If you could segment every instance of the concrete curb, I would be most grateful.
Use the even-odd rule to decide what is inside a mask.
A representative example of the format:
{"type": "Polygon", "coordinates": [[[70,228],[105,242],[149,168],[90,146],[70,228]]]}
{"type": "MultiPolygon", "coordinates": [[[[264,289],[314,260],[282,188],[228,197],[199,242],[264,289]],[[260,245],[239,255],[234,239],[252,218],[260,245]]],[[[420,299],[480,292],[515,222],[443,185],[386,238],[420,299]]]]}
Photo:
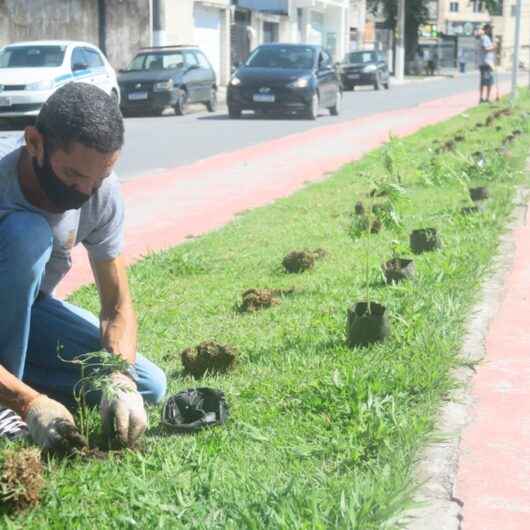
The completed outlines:
{"type": "Polygon", "coordinates": [[[479,297],[480,301],[475,307],[473,313],[466,326],[466,333],[460,354],[463,360],[469,363],[469,367],[461,367],[454,374],[461,387],[453,393],[451,399],[441,408],[436,428],[430,442],[421,455],[415,475],[416,480],[422,485],[417,492],[413,500],[421,506],[406,513],[404,518],[407,530],[462,530],[463,510],[463,502],[454,495],[458,472],[460,444],[464,428],[473,420],[475,404],[471,392],[471,385],[476,372],[474,366],[484,360],[487,352],[485,342],[491,322],[498,312],[505,294],[505,281],[514,264],[516,247],[514,229],[526,225],[528,188],[520,187],[515,195],[512,219],[505,234],[501,238],[498,252],[491,265],[492,273],[484,283],[479,297]]]}

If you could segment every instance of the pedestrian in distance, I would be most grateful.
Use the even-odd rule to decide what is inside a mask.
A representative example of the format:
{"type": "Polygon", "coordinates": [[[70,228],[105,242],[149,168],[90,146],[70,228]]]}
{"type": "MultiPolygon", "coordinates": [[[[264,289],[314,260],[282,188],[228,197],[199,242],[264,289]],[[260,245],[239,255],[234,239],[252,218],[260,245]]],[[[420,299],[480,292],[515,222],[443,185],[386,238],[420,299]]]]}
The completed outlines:
{"type": "Polygon", "coordinates": [[[492,28],[491,24],[485,24],[479,31],[479,58],[480,80],[480,98],[479,102],[481,103],[490,101],[492,87],[494,83],[495,55],[495,45],[493,41],[492,28]],[[484,98],[484,92],[486,93],[484,98]]]}
{"type": "Polygon", "coordinates": [[[124,445],[134,445],[143,434],[147,425],[146,403],[158,403],[166,391],[166,378],[162,370],[137,352],[137,325],[122,254],[124,209],[118,181],[113,171],[124,141],[123,118],[114,100],[99,88],[85,83],[69,83],[58,89],[43,106],[34,126],[27,126],[21,138],[0,139],[0,434],[9,439],[28,435],[44,449],[69,449],[80,437],[69,407],[76,404],[74,392],[81,376],[81,367],[71,361],[87,353],[105,351],[124,360],[120,369],[112,368],[108,376],[108,392],[92,391],[85,396],[89,405],[99,406],[104,432],[124,445]],[[52,292],[71,267],[71,249],[80,242],[88,253],[99,294],[101,310],[98,318],[81,308],[56,298],[52,292]]]}

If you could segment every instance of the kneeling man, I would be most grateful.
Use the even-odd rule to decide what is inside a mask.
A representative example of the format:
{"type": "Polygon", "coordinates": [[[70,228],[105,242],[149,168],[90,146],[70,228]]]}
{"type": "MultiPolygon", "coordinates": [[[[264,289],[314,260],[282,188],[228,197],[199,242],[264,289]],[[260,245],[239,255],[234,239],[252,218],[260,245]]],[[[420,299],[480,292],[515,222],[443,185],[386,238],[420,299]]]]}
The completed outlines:
{"type": "Polygon", "coordinates": [[[71,405],[81,374],[80,365],[69,361],[85,354],[104,350],[127,361],[130,368],[114,371],[108,375],[109,390],[103,395],[95,391],[87,394],[88,403],[99,406],[105,431],[126,445],[133,445],[147,428],[147,417],[143,402],[156,403],[162,399],[166,386],[166,376],[156,365],[136,353],[136,319],[129,291],[126,271],[121,254],[123,243],[123,202],[113,168],[119,157],[124,138],[123,119],[115,102],[98,87],[82,83],[69,83],[56,91],[43,106],[35,125],[25,128],[24,139],[0,138],[0,434],[11,438],[28,433],[44,449],[64,449],[73,443],[74,419],[66,406],[71,405]],[[71,249],[80,242],[88,252],[99,294],[101,307],[99,319],[85,310],[55,298],[52,292],[71,267],[71,249]]]}

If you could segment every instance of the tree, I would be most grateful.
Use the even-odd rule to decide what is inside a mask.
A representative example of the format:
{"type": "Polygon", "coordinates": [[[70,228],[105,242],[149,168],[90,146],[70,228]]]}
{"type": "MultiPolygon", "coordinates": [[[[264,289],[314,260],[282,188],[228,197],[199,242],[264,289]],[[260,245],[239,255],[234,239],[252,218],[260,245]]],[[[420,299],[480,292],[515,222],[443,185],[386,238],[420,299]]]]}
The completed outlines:
{"type": "MultiPolygon", "coordinates": [[[[431,19],[429,5],[436,3],[436,0],[405,0],[405,56],[407,62],[413,61],[417,54],[419,29],[420,27],[431,19]]],[[[367,0],[367,7],[374,15],[381,14],[383,15],[389,28],[395,31],[397,23],[398,0],[367,0]]],[[[483,0],[482,3],[488,12],[493,13],[497,13],[502,7],[503,0],[483,0]]]]}

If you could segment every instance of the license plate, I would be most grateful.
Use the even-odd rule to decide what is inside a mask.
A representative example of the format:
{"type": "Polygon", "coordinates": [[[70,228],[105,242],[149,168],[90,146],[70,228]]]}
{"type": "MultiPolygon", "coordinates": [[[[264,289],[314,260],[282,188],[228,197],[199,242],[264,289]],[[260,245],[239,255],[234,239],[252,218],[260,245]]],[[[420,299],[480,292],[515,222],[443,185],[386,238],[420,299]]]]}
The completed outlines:
{"type": "Polygon", "coordinates": [[[146,92],[133,92],[128,94],[128,99],[131,100],[144,100],[148,99],[148,93],[146,92]]]}
{"type": "Polygon", "coordinates": [[[11,106],[11,98],[7,97],[0,97],[0,106],[4,107],[11,106]]]}
{"type": "Polygon", "coordinates": [[[274,95],[266,94],[255,94],[253,97],[253,101],[256,102],[271,103],[275,102],[275,97],[274,95]]]}
{"type": "Polygon", "coordinates": [[[360,78],[360,74],[349,74],[348,77],[350,79],[358,79],[360,78]]]}

